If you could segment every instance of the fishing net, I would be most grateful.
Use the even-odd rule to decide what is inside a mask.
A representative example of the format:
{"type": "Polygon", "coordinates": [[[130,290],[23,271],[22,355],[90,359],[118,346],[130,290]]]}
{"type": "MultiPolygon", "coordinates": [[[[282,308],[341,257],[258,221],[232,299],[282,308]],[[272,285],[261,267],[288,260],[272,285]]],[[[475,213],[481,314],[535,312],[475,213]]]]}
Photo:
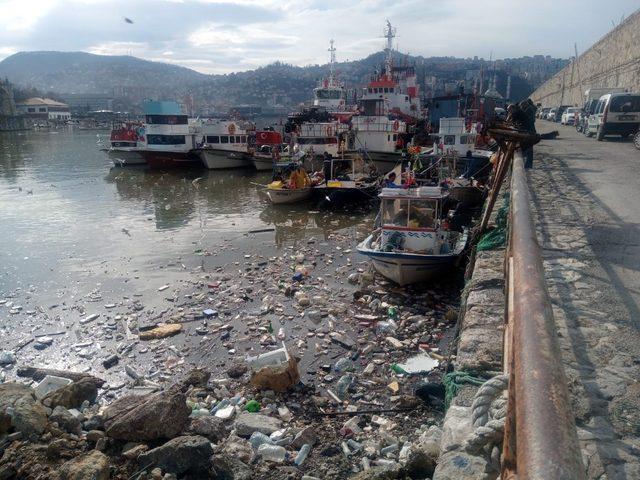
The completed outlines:
{"type": "Polygon", "coordinates": [[[508,193],[503,196],[503,205],[498,211],[496,216],[495,227],[494,229],[482,236],[477,245],[477,251],[483,251],[495,249],[505,245],[507,240],[508,228],[509,196],[508,193]]]}
{"type": "Polygon", "coordinates": [[[475,376],[468,372],[460,370],[448,373],[444,376],[442,382],[445,387],[445,411],[449,408],[453,399],[457,394],[461,387],[465,384],[480,386],[486,381],[486,378],[475,376]]]}

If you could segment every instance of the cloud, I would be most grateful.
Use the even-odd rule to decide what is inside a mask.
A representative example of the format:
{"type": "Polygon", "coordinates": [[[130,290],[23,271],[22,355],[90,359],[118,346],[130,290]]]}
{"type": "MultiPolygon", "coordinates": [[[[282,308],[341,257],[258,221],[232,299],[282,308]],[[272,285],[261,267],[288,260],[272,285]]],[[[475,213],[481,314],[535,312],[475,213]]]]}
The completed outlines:
{"type": "Polygon", "coordinates": [[[618,22],[622,14],[631,14],[637,6],[635,0],[623,0],[607,4],[594,0],[538,0],[534,2],[486,0],[480,5],[470,0],[350,0],[146,0],[3,0],[0,7],[0,59],[18,50],[80,50],[104,54],[128,54],[185,66],[207,73],[222,73],[253,68],[278,60],[299,65],[326,63],[328,59],[328,40],[335,38],[339,60],[362,58],[383,48],[382,33],[385,21],[389,19],[397,28],[395,44],[403,52],[427,56],[495,57],[500,58],[539,54],[567,57],[572,55],[574,41],[582,51],[611,29],[611,20],[618,22]],[[130,18],[134,24],[125,23],[124,17],[130,18]]]}

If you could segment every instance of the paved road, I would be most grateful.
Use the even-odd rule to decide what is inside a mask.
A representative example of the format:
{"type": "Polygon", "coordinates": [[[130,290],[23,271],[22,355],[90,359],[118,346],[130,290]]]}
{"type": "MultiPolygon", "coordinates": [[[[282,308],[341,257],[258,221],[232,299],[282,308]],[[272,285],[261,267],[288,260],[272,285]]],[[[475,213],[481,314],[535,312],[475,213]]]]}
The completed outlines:
{"type": "Polygon", "coordinates": [[[561,136],[558,140],[544,142],[535,149],[534,168],[529,177],[534,214],[542,247],[546,278],[553,304],[556,322],[584,459],[590,479],[625,480],[640,479],[640,166],[640,152],[629,142],[614,140],[600,142],[584,137],[571,128],[540,121],[537,127],[539,132],[559,129],[561,136]]]}

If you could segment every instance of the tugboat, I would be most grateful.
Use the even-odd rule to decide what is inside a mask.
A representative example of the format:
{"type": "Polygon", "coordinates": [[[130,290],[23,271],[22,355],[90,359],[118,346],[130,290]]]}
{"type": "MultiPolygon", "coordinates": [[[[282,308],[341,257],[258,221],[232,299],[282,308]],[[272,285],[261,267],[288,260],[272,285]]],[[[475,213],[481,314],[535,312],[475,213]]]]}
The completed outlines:
{"type": "Polygon", "coordinates": [[[241,125],[237,122],[225,120],[210,119],[202,123],[203,144],[196,149],[205,166],[210,169],[246,168],[252,165],[249,151],[248,140],[251,128],[246,126],[241,125]]]}
{"type": "Polygon", "coordinates": [[[467,230],[459,231],[451,230],[443,208],[447,195],[440,187],[420,187],[410,189],[384,188],[379,196],[381,201],[380,208],[381,227],[368,236],[357,248],[360,253],[372,259],[374,268],[385,277],[402,286],[430,280],[452,266],[464,250],[468,237],[467,230]]]}
{"type": "Polygon", "coordinates": [[[386,39],[384,73],[375,75],[364,89],[359,105],[360,114],[352,117],[352,128],[355,134],[354,149],[364,150],[382,173],[387,173],[404,160],[403,151],[411,139],[410,128],[425,117],[421,106],[415,69],[411,66],[393,66],[393,49],[392,42],[396,32],[388,20],[384,35],[386,39]]]}
{"type": "Polygon", "coordinates": [[[145,146],[145,131],[141,122],[125,122],[116,127],[112,128],[110,135],[110,148],[104,149],[112,160],[115,166],[142,165],[146,163],[144,157],[141,153],[145,146]]]}
{"type": "Polygon", "coordinates": [[[188,115],[183,114],[178,103],[171,101],[146,101],[143,105],[145,117],[146,144],[141,153],[149,167],[156,168],[200,167],[202,163],[200,158],[194,151],[197,145],[196,138],[200,128],[194,123],[189,121],[188,115]]]}

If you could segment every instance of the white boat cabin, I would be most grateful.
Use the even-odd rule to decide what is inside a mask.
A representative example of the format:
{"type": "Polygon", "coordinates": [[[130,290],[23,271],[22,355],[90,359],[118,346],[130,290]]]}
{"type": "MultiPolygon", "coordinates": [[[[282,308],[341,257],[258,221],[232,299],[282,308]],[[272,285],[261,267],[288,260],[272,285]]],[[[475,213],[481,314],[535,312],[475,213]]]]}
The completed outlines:
{"type": "Polygon", "coordinates": [[[435,146],[435,153],[455,153],[461,157],[466,156],[468,151],[474,152],[477,134],[474,127],[467,128],[465,124],[465,118],[458,117],[452,118],[441,118],[439,131],[437,136],[439,140],[435,146]]]}
{"type": "Polygon", "coordinates": [[[248,144],[249,132],[245,127],[234,121],[211,119],[207,119],[202,122],[202,143],[207,147],[220,150],[240,152],[248,152],[248,144]]]}
{"type": "Polygon", "coordinates": [[[379,196],[381,200],[380,212],[381,224],[381,232],[380,251],[395,251],[433,255],[443,255],[451,252],[453,248],[451,232],[441,228],[442,203],[447,196],[439,187],[422,187],[413,189],[384,188],[379,196]]]}

